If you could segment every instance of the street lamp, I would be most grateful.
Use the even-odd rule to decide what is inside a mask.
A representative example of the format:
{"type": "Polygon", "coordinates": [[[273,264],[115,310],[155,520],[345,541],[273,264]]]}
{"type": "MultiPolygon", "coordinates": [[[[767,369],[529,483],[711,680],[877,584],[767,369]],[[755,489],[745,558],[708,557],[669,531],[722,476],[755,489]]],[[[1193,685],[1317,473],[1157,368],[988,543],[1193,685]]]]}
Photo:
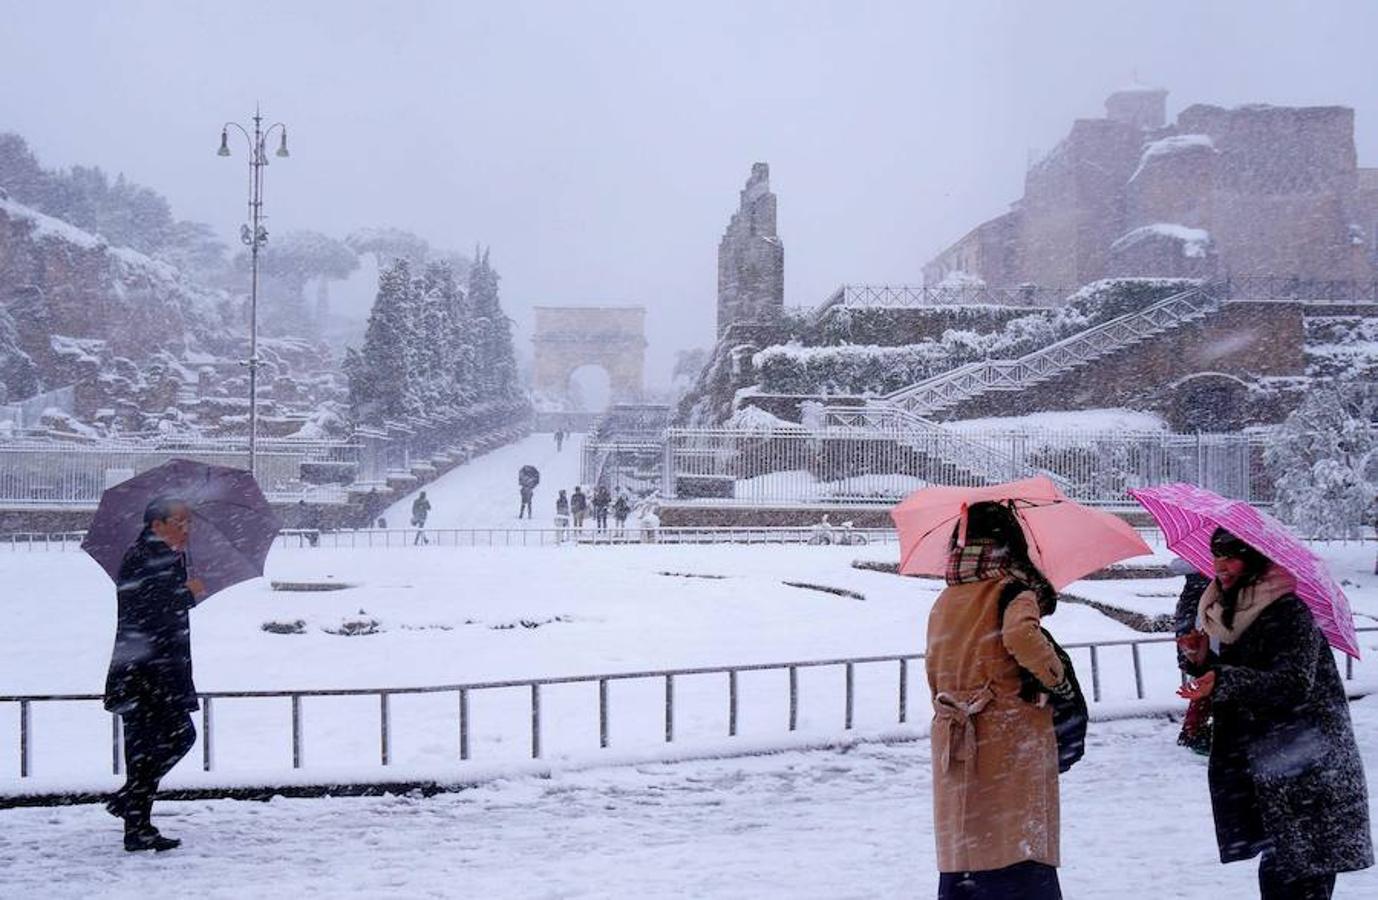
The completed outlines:
{"type": "Polygon", "coordinates": [[[231,155],[227,130],[233,126],[244,135],[249,147],[249,223],[242,225],[240,235],[242,242],[251,249],[250,351],[248,360],[240,362],[249,369],[249,471],[256,475],[257,370],[261,361],[257,358],[257,312],[258,260],[260,249],[267,240],[268,233],[262,222],[263,170],[269,163],[266,148],[268,139],[274,130],[280,130],[280,143],[274,155],[283,158],[289,157],[286,125],[280,122],[263,129],[261,112],[256,107],[252,136],[244,126],[234,122],[227,122],[222,128],[221,141],[217,155],[227,157],[231,155]]]}

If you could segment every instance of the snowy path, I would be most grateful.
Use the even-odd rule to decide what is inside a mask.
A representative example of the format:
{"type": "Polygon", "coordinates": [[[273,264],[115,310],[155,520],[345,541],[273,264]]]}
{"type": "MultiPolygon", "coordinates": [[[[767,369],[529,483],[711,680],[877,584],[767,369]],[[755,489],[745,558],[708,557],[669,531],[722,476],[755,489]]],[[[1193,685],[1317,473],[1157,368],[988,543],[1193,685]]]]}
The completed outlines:
{"type": "MultiPolygon", "coordinates": [[[[554,506],[557,490],[563,488],[568,493],[578,483],[583,435],[574,435],[566,440],[562,451],[557,452],[552,434],[536,433],[516,443],[497,449],[451,471],[424,488],[432,505],[427,525],[434,528],[488,528],[553,527],[554,506]],[[541,474],[541,482],[534,493],[532,520],[515,518],[520,504],[517,482],[517,472],[525,464],[535,465],[541,474]]],[[[405,528],[410,521],[411,505],[417,493],[411,493],[391,506],[383,514],[391,528],[405,528]]]]}
{"type": "MultiPolygon", "coordinates": [[[[0,894],[29,897],[380,897],[877,898],[930,896],[935,886],[927,741],[741,759],[588,771],[496,782],[460,793],[432,797],[163,803],[156,812],[163,829],[186,840],[184,849],[163,855],[129,855],[119,847],[117,824],[96,806],[0,811],[0,894]]],[[[1253,896],[1254,864],[1217,864],[1202,760],[1174,746],[1175,725],[1160,719],[1093,724],[1089,754],[1063,781],[1063,887],[1068,898],[1217,898],[1253,896]]],[[[1378,698],[1353,706],[1359,740],[1371,776],[1378,765],[1378,698]]],[[[1378,872],[1341,875],[1337,897],[1378,896],[1378,872]]]]}

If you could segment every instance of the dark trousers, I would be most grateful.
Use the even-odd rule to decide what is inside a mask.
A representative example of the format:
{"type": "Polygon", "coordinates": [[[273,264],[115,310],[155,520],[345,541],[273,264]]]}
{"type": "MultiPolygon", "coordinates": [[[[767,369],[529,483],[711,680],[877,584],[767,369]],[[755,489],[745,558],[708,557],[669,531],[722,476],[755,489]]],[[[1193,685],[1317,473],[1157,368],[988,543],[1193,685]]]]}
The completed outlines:
{"type": "Polygon", "coordinates": [[[938,900],[1057,900],[1062,898],[1056,868],[1042,863],[1028,861],[999,869],[967,872],[940,873],[938,900]]]}
{"type": "Polygon", "coordinates": [[[521,519],[524,512],[529,520],[532,516],[532,501],[530,497],[523,496],[521,500],[521,504],[519,510],[519,514],[518,518],[521,519]]]}
{"type": "Polygon", "coordinates": [[[125,785],[117,792],[116,798],[125,810],[125,819],[128,824],[139,826],[148,825],[154,795],[160,781],[194,745],[196,733],[191,716],[187,711],[156,704],[141,704],[130,711],[121,714],[124,738],[124,758],[127,777],[125,785]]]}
{"type": "Polygon", "coordinates": [[[608,522],[608,515],[606,511],[595,511],[595,519],[596,527],[601,530],[606,530],[608,522]]]}
{"type": "Polygon", "coordinates": [[[424,533],[424,529],[418,527],[413,543],[414,545],[423,544],[429,544],[429,540],[424,533]]]}
{"type": "Polygon", "coordinates": [[[1332,897],[1336,881],[1336,875],[1332,873],[1290,880],[1285,880],[1288,873],[1277,866],[1272,854],[1265,851],[1261,856],[1258,873],[1261,900],[1328,900],[1332,897]]]}

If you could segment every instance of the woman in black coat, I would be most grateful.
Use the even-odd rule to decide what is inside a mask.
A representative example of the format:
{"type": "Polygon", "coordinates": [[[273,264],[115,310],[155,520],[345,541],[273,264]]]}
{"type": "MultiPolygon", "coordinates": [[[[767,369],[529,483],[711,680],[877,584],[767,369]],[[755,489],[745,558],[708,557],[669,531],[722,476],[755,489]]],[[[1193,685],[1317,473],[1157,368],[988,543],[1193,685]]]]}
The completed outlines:
{"type": "Polygon", "coordinates": [[[1212,697],[1215,723],[1209,765],[1209,779],[1220,857],[1226,863],[1260,856],[1259,879],[1262,900],[1331,897],[1337,872],[1360,870],[1373,864],[1365,777],[1352,729],[1347,697],[1330,648],[1304,603],[1296,595],[1292,576],[1222,528],[1211,539],[1217,577],[1202,596],[1199,611],[1204,630],[1188,653],[1200,677],[1183,688],[1184,697],[1212,697]],[[1211,653],[1205,644],[1213,638],[1220,650],[1211,653]]]}

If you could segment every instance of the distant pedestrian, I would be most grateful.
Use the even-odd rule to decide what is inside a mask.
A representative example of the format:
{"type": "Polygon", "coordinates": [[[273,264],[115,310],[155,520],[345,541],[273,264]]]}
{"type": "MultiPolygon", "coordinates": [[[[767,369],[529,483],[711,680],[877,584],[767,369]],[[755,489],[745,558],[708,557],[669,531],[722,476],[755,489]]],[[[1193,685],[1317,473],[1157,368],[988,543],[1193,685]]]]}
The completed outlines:
{"type": "Polygon", "coordinates": [[[558,452],[562,451],[562,446],[565,439],[565,433],[562,429],[557,429],[554,435],[557,451],[558,452]]]}
{"type": "Polygon", "coordinates": [[[595,488],[591,502],[596,528],[601,531],[605,531],[607,527],[608,512],[612,501],[611,495],[606,485],[600,484],[595,488]]]}
{"type": "Polygon", "coordinates": [[[418,529],[413,544],[430,544],[424,532],[424,528],[431,506],[425,491],[423,489],[414,501],[412,507],[412,525],[418,529]]]}
{"type": "Polygon", "coordinates": [[[124,557],[117,578],[117,632],[104,695],[104,708],[122,717],[126,782],[105,804],[108,811],[124,820],[124,844],[126,851],[167,850],[180,846],[179,840],[165,837],[151,824],[152,803],[160,781],[192,747],[196,734],[190,712],[199,707],[192,675],[189,611],[206,595],[201,579],[188,577],[185,553],[193,524],[187,503],[177,499],[159,498],[149,503],[144,512],[144,529],[124,557]]]}
{"type": "Polygon", "coordinates": [[[564,489],[560,489],[557,496],[555,522],[557,543],[563,540],[570,521],[570,502],[564,489]]]}
{"type": "Polygon", "coordinates": [[[612,507],[613,514],[616,525],[616,532],[617,536],[622,536],[625,532],[625,524],[631,508],[625,493],[620,488],[612,507]]]}
{"type": "Polygon", "coordinates": [[[588,510],[588,499],[586,494],[582,490],[581,486],[576,485],[570,499],[570,509],[573,520],[573,524],[576,529],[581,529],[588,510]]]}
{"type": "Polygon", "coordinates": [[[529,520],[532,516],[532,503],[535,487],[539,484],[540,475],[536,467],[528,464],[520,467],[518,480],[521,503],[518,518],[521,519],[524,512],[529,520]]]}

